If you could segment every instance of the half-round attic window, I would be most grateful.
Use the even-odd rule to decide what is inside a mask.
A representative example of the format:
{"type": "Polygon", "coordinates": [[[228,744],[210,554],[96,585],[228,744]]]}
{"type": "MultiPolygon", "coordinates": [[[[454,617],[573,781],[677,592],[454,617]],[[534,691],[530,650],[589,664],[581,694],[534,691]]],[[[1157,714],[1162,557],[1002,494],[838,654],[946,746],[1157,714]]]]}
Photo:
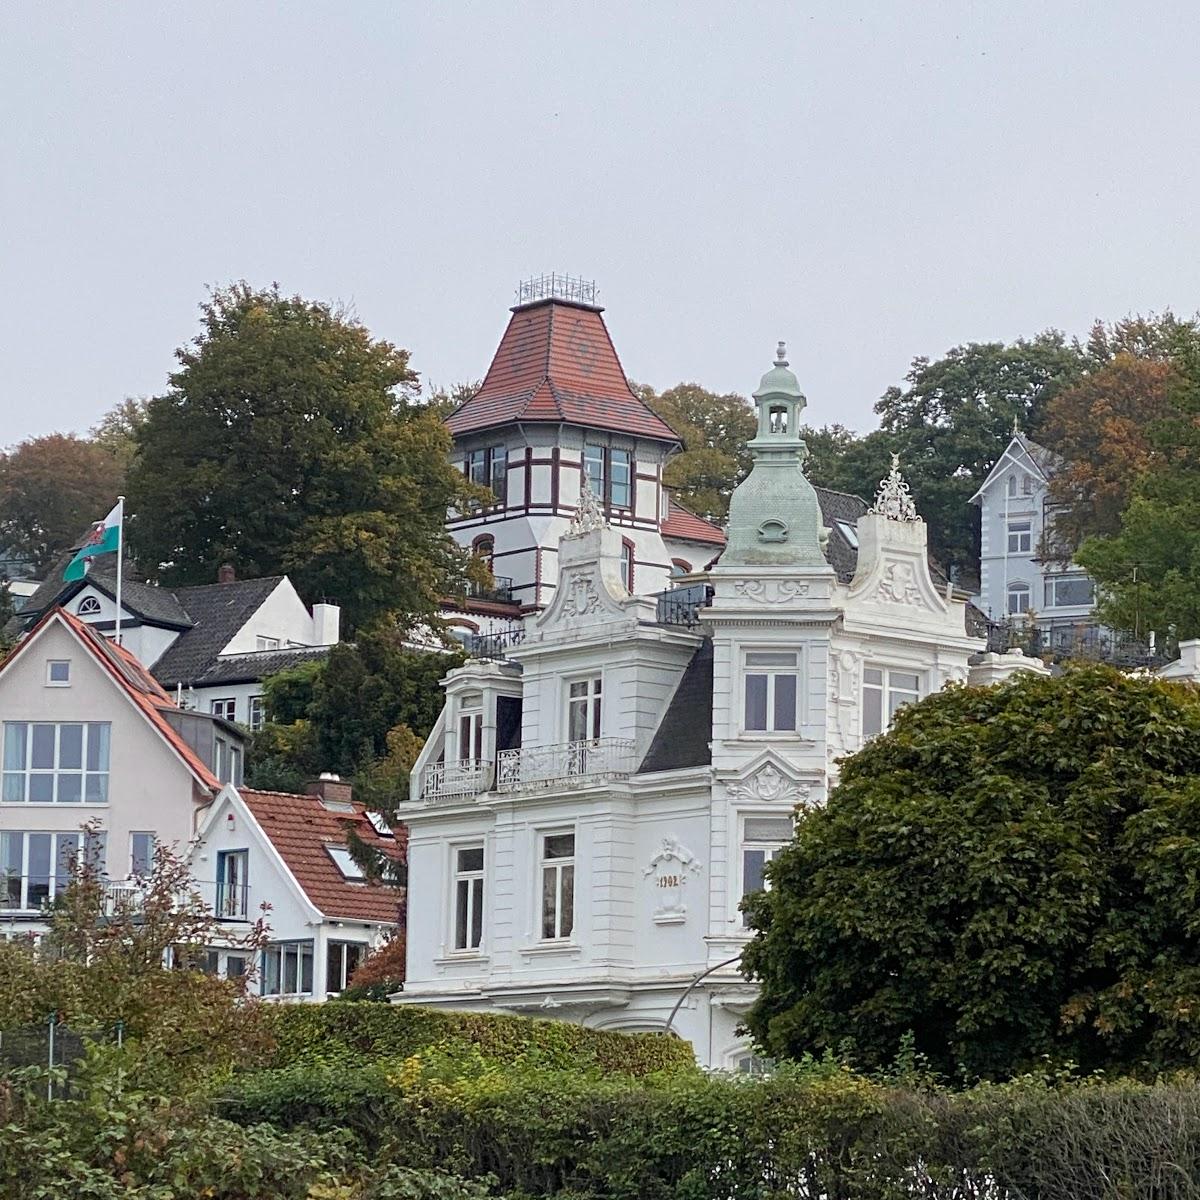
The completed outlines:
{"type": "Polygon", "coordinates": [[[87,596],[82,599],[79,604],[77,610],[77,615],[81,616],[98,615],[101,611],[101,606],[97,598],[93,596],[87,596]]]}
{"type": "Polygon", "coordinates": [[[788,528],[784,522],[776,519],[769,519],[758,526],[758,533],[760,541],[767,543],[781,543],[787,540],[788,528]]]}

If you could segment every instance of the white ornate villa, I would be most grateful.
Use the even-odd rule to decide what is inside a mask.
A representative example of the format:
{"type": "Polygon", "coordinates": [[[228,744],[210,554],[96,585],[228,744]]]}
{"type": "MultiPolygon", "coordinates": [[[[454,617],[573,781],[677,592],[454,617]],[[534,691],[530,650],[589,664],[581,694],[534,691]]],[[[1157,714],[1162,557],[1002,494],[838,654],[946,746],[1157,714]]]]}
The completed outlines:
{"type": "MultiPolygon", "coordinates": [[[[798,431],[805,400],[781,348],[754,395],[759,417],[752,472],[733,494],[724,551],[708,570],[690,545],[678,597],[641,595],[667,582],[670,560],[686,554],[659,483],[670,431],[616,432],[585,424],[606,421],[605,407],[578,391],[554,422],[525,426],[532,398],[518,412],[489,373],[491,431],[469,437],[503,446],[509,504],[521,497],[514,531],[502,505],[471,525],[504,540],[514,588],[545,606],[526,608],[519,634],[447,675],[445,707],[412,774],[411,799],[398,814],[409,827],[409,888],[408,981],[399,1002],[552,1015],[604,1028],[664,1030],[679,1002],[672,1029],[692,1042],[702,1064],[744,1067],[750,1052],[735,1030],[754,993],[735,968],[747,936],[738,903],[763,884],[763,866],[790,837],[796,810],[823,802],[842,757],[885,728],[898,708],[959,679],[993,680],[1030,663],[1018,656],[985,656],[981,666],[967,667],[984,642],[968,633],[966,599],[930,573],[925,530],[897,469],[883,483],[873,509],[853,497],[817,492],[802,474],[806,449],[798,431]],[[537,471],[552,499],[541,513],[537,471]]],[[[564,346],[596,345],[599,311],[556,298],[542,302],[538,322],[571,328],[564,346]]],[[[608,396],[636,399],[610,365],[600,378],[608,396]]],[[[550,380],[521,380],[538,395],[554,396],[556,350],[549,344],[550,380]]],[[[462,443],[477,396],[449,419],[462,443]]],[[[532,321],[537,306],[515,310],[514,322],[532,321]]],[[[617,422],[632,431],[632,409],[617,422]]]]}

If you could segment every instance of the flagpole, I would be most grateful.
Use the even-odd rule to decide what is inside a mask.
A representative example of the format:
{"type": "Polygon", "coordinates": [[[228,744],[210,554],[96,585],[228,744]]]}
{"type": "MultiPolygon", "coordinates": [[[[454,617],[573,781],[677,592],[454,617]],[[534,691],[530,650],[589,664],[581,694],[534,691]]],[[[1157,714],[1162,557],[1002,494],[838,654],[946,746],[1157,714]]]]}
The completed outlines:
{"type": "Polygon", "coordinates": [[[124,508],[125,496],[118,496],[119,516],[118,520],[117,549],[116,594],[115,596],[116,611],[114,639],[119,646],[121,641],[122,591],[123,557],[123,536],[124,508]]]}

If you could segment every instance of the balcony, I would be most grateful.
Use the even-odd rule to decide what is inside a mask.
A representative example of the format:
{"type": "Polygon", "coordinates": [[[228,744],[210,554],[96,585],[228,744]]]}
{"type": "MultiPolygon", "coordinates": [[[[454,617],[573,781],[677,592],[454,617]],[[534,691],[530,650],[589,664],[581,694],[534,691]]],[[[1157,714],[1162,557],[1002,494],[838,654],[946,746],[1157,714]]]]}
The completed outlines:
{"type": "Polygon", "coordinates": [[[424,768],[421,780],[421,797],[428,803],[447,803],[470,798],[490,788],[492,779],[492,768],[490,763],[473,760],[460,760],[433,764],[424,768]]]}
{"type": "Polygon", "coordinates": [[[464,644],[469,654],[474,658],[498,661],[506,659],[511,648],[521,644],[526,636],[523,625],[517,624],[500,631],[484,634],[472,634],[465,640],[464,644]]]}
{"type": "Polygon", "coordinates": [[[497,763],[497,792],[508,793],[547,789],[564,786],[585,786],[608,780],[625,778],[636,769],[635,744],[631,739],[602,738],[540,747],[527,747],[499,752],[497,763]]]}
{"type": "Polygon", "coordinates": [[[656,619],[658,624],[682,626],[689,629],[695,628],[700,622],[699,612],[711,601],[712,588],[704,583],[693,583],[673,588],[656,594],[653,598],[656,602],[656,619]]]}
{"type": "Polygon", "coordinates": [[[513,590],[513,581],[511,577],[493,576],[492,586],[485,586],[472,582],[468,582],[465,593],[467,599],[479,601],[510,604],[514,603],[513,590]]]}

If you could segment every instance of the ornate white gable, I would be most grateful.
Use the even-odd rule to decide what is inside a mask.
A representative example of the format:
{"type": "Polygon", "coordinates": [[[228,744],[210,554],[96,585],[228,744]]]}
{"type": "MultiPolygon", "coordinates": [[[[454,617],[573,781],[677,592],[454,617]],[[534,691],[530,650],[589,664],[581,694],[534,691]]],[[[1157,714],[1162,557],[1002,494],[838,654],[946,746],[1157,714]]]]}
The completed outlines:
{"type": "Polygon", "coordinates": [[[822,786],[818,772],[798,770],[773,751],[768,750],[759,755],[746,766],[726,781],[726,794],[729,800],[741,804],[761,804],[778,805],[781,813],[786,813],[798,808],[807,808],[819,803],[822,786]]]}
{"type": "Polygon", "coordinates": [[[597,505],[594,512],[586,510],[581,502],[580,517],[559,543],[559,578],[554,597],[547,609],[535,619],[535,628],[542,634],[626,617],[626,605],[630,598],[621,580],[620,537],[604,522],[597,505]]]}

